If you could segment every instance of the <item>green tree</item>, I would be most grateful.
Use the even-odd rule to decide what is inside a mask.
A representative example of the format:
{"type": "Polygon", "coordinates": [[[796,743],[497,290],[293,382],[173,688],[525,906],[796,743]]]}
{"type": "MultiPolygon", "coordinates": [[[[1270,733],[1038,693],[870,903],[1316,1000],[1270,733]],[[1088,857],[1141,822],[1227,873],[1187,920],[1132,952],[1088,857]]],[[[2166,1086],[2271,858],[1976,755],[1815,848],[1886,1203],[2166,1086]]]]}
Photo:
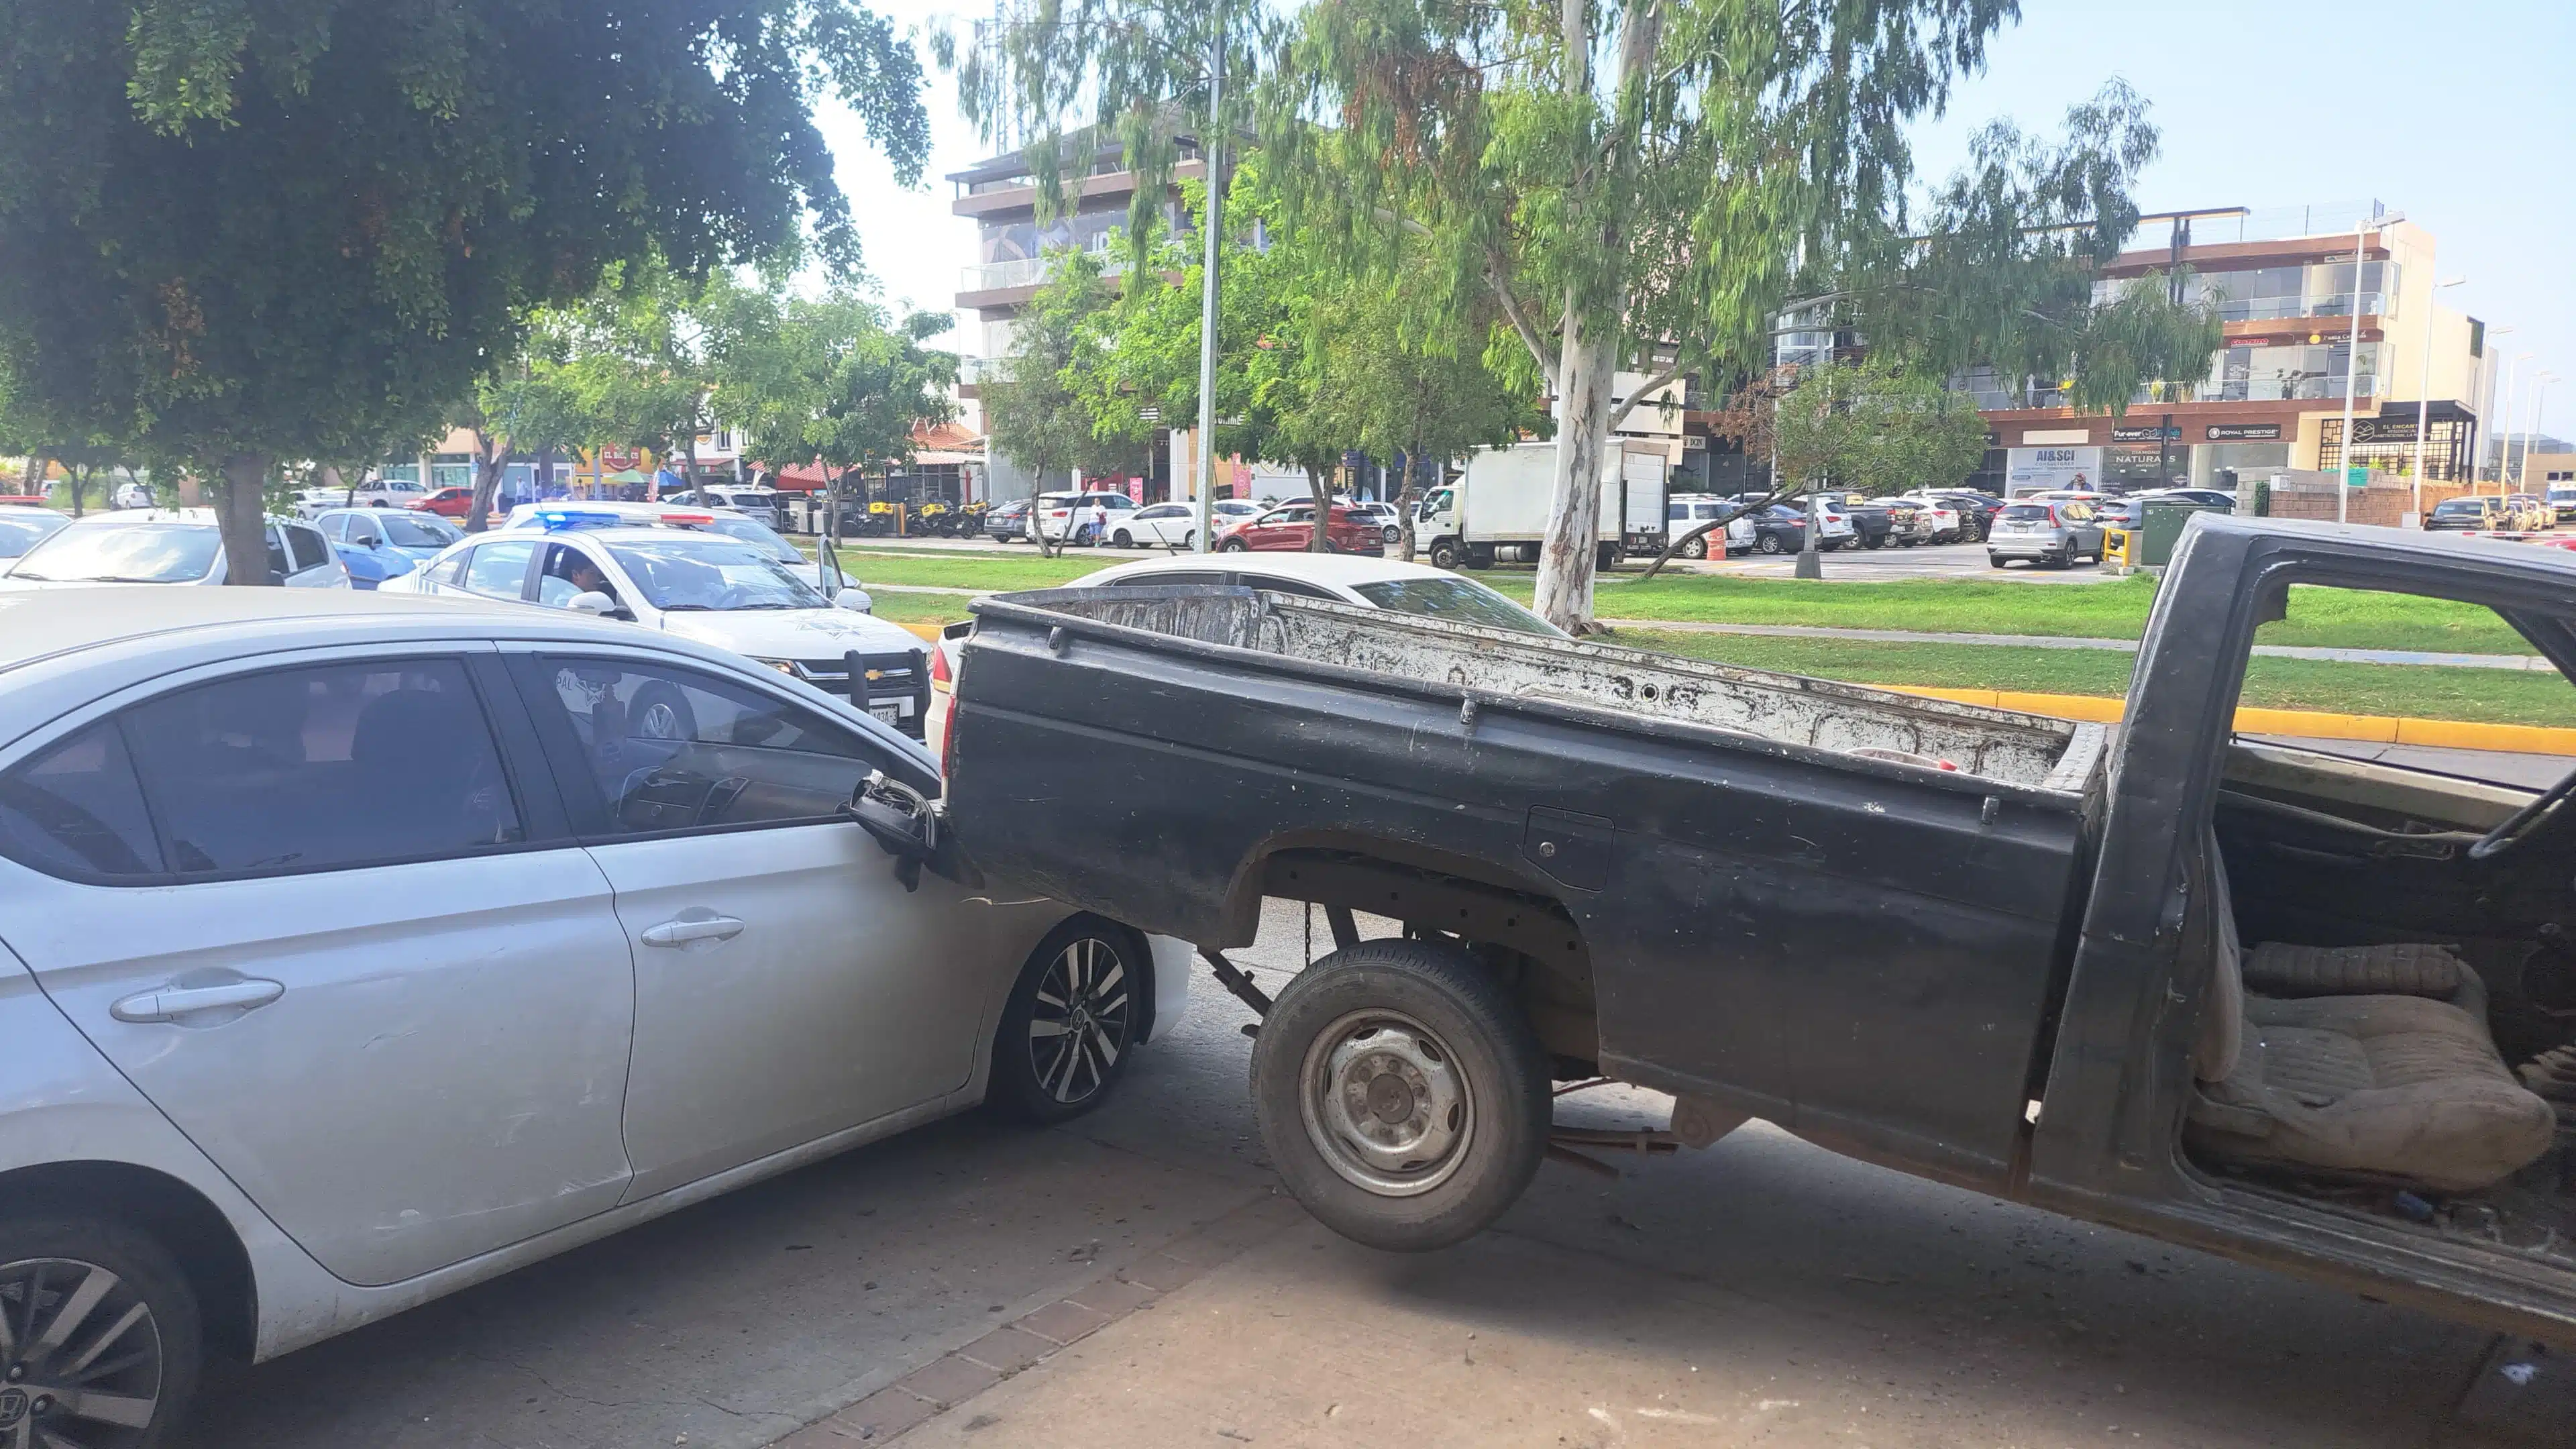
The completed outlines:
{"type": "MultiPolygon", "coordinates": [[[[1639,397],[1675,376],[1734,377],[1768,368],[1776,319],[1793,299],[1864,302],[1910,287],[1927,300],[1920,313],[1870,312],[1872,338],[1895,342],[1973,262],[2103,256],[2135,225],[2125,188],[2155,142],[2135,107],[2103,106],[2060,149],[1993,147],[1931,218],[1938,232],[1973,233],[1973,245],[1931,246],[1906,209],[1909,120],[1941,105],[1953,76],[1981,64],[1986,37],[2015,10],[2009,0],[1859,0],[1828,6],[1784,6],[1735,0],[1569,0],[1468,7],[1435,0],[1315,0],[1264,93],[1261,128],[1267,155],[1301,206],[1346,240],[1338,253],[1366,266],[1422,239],[1443,266],[1426,304],[1459,309],[1484,292],[1502,308],[1561,413],[1558,475],[1536,595],[1541,613],[1571,629],[1588,622],[1600,456],[1629,408],[1610,399],[1617,369],[1649,372],[1639,397]],[[2071,237],[2043,228],[2071,216],[2071,237]]],[[[2012,304],[2047,267],[2016,265],[1997,273],[1995,297],[2012,304]]],[[[1986,316],[1939,339],[1962,348],[1997,325],[1986,316]]]]}
{"type": "Polygon", "coordinates": [[[265,577],[257,500],[280,459],[348,456],[402,432],[425,431],[483,375],[517,360],[524,310],[584,297],[610,266],[658,251],[686,276],[798,247],[810,221],[811,249],[829,266],[855,267],[857,239],[811,108],[828,87],[855,105],[906,180],[917,177],[928,146],[916,58],[885,21],[851,0],[686,0],[618,7],[544,0],[455,0],[391,7],[352,0],[0,0],[0,188],[0,363],[47,409],[105,412],[104,432],[153,460],[214,470],[234,579],[265,577]]]}

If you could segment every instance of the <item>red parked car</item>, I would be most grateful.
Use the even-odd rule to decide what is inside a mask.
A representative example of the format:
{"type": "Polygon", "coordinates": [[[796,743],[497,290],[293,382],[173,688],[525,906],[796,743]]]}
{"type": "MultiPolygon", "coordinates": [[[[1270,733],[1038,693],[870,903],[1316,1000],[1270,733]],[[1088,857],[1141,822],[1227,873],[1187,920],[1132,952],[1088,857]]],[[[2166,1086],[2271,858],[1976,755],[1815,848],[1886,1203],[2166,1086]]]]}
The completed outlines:
{"type": "MultiPolygon", "coordinates": [[[[1220,552],[1261,551],[1303,551],[1310,545],[1316,505],[1311,500],[1284,504],[1259,515],[1225,533],[1218,546],[1220,552]]],[[[1385,548],[1381,523],[1338,504],[1331,508],[1327,539],[1333,551],[1381,556],[1385,548]]]]}
{"type": "Polygon", "coordinates": [[[471,513],[472,491],[469,487],[447,487],[436,490],[426,497],[408,505],[411,510],[430,512],[450,519],[464,519],[471,513]]]}

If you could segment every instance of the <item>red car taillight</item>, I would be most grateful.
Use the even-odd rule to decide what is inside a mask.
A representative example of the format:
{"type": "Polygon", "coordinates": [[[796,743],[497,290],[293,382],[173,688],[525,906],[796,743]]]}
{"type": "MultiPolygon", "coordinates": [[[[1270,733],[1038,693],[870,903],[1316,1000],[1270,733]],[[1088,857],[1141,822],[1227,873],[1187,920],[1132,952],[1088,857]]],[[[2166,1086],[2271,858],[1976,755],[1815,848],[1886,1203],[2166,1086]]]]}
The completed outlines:
{"type": "Polygon", "coordinates": [[[953,687],[953,678],[944,643],[934,645],[931,651],[930,676],[934,688],[953,687]]]}

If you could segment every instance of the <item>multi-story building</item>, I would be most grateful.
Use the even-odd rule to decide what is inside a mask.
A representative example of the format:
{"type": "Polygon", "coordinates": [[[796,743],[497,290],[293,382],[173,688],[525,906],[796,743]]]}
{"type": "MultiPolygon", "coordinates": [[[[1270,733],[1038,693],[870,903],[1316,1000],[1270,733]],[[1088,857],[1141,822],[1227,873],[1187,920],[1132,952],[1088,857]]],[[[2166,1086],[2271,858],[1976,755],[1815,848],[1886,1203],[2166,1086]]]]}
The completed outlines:
{"type": "MultiPolygon", "coordinates": [[[[1071,146],[1088,154],[1088,172],[1067,182],[1075,194],[1073,211],[1043,223],[1038,220],[1038,188],[1023,153],[1013,150],[948,175],[958,190],[951,211],[977,222],[976,261],[964,268],[954,306],[975,315],[978,349],[986,363],[1010,354],[1018,315],[1054,271],[1060,253],[1073,249],[1099,254],[1108,273],[1123,274],[1127,256],[1118,236],[1125,226],[1139,180],[1125,165],[1118,143],[1088,146],[1089,133],[1078,133],[1071,146]]],[[[989,462],[989,497],[995,501],[1030,495],[1039,483],[1011,461],[995,455],[989,462]]],[[[1153,449],[1154,473],[1143,485],[1149,498],[1165,497],[1171,485],[1171,456],[1187,449],[1166,443],[1153,449]]],[[[1177,137],[1181,157],[1174,179],[1204,179],[1207,170],[1195,137],[1177,137]]],[[[1175,186],[1164,199],[1165,224],[1179,231],[1192,226],[1175,186]]],[[[1068,480],[1050,477],[1043,486],[1063,487],[1068,480]]],[[[972,384],[961,390],[972,398],[972,384]]]]}
{"type": "MultiPolygon", "coordinates": [[[[1990,452],[1975,482],[1994,491],[2014,493],[2087,484],[2123,489],[2187,484],[2230,488],[2284,469],[2333,469],[2345,464],[2342,416],[2349,381],[2355,418],[2350,464],[2411,476],[2418,425],[2427,420],[2425,482],[2465,482],[2475,457],[2479,412],[2492,378],[2482,323],[2436,301],[2433,235],[2404,220],[2367,233],[2357,257],[2355,225],[2386,212],[2373,202],[2259,211],[2235,208],[2151,216],[2134,244],[2101,272],[2095,298],[2104,302],[2151,273],[2182,273],[2185,299],[2215,301],[2226,337],[2203,376],[2142,387],[2122,418],[2075,412],[2059,379],[2000,376],[1990,367],[1960,374],[1952,386],[1974,394],[1990,429],[1990,452]]],[[[1785,332],[1778,351],[1783,363],[1814,362],[1851,341],[1820,330],[1785,332]]]]}

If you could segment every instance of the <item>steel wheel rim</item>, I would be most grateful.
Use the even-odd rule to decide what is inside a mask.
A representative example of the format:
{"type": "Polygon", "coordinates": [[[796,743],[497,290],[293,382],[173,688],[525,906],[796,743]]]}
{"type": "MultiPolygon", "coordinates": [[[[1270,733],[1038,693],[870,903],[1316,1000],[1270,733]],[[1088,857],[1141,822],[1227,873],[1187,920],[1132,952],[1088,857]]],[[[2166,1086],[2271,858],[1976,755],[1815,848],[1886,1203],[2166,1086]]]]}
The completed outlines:
{"type": "Polygon", "coordinates": [[[5,1361],[5,1382],[0,1382],[0,1445],[66,1447],[70,1449],[118,1449],[140,1443],[154,1421],[164,1381],[163,1343],[155,1316],[134,1286],[106,1268],[72,1258],[32,1258],[0,1266],[0,1361],[5,1361]]]}
{"type": "Polygon", "coordinates": [[[1114,944],[1088,935],[1069,943],[1050,961],[1038,981],[1028,1038],[1029,1061],[1040,1088],[1059,1104],[1079,1103],[1100,1092],[1126,1047],[1134,1009],[1126,963],[1114,944]]]}
{"type": "Polygon", "coordinates": [[[1299,1108],[1311,1144],[1338,1176],[1373,1195],[1402,1198],[1429,1193],[1451,1179],[1462,1164],[1475,1130],[1474,1094],[1449,1045],[1416,1020],[1400,1012],[1378,1009],[1346,1014],[1314,1039],[1306,1052],[1300,1075],[1299,1108]]]}

